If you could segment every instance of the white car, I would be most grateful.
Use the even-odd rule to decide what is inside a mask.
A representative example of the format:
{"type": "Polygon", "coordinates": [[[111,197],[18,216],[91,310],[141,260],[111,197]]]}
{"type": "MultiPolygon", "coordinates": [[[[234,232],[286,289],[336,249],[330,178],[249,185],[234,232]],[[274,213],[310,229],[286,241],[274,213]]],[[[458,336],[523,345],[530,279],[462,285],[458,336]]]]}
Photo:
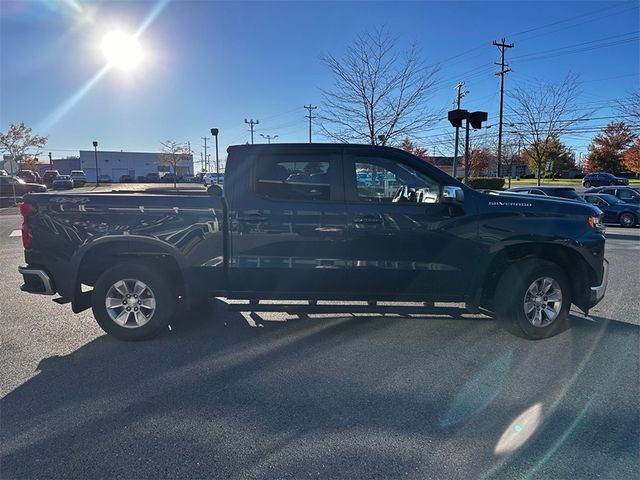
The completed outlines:
{"type": "Polygon", "coordinates": [[[83,186],[86,182],[86,176],[84,171],[82,170],[72,170],[70,176],[73,181],[75,186],[83,186]]]}
{"type": "Polygon", "coordinates": [[[216,184],[223,184],[224,182],[224,174],[208,173],[203,176],[202,183],[206,186],[216,184]]]}

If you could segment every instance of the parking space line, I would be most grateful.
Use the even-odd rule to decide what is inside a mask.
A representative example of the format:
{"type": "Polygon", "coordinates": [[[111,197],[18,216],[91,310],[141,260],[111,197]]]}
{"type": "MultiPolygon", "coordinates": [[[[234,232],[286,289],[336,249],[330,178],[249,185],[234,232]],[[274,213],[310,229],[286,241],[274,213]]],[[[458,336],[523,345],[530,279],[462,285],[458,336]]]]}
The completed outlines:
{"type": "Polygon", "coordinates": [[[20,237],[21,235],[21,230],[13,230],[9,236],[10,237],[20,237]]]}

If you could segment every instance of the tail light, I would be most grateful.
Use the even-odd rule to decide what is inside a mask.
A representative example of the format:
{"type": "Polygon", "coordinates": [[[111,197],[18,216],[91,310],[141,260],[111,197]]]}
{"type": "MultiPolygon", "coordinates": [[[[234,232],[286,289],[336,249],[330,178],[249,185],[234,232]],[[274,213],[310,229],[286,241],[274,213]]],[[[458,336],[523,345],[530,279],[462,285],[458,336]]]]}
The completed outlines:
{"type": "Polygon", "coordinates": [[[32,235],[31,234],[28,218],[37,212],[37,209],[35,205],[28,203],[19,203],[19,211],[23,218],[21,230],[23,246],[26,250],[27,249],[31,248],[32,235]]]}

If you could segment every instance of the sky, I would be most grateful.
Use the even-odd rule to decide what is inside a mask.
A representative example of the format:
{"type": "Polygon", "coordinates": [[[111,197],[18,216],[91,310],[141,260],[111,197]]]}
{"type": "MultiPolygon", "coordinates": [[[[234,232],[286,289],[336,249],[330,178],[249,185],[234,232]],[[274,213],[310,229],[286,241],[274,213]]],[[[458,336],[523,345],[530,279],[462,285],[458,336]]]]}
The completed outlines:
{"type": "MultiPolygon", "coordinates": [[[[332,88],[333,78],[321,59],[325,54],[340,58],[358,35],[384,27],[396,40],[398,53],[415,44],[425,65],[438,65],[437,81],[427,107],[441,114],[443,119],[423,134],[422,146],[435,155],[452,155],[452,128],[445,118],[455,99],[455,85],[462,80],[469,92],[462,102],[463,109],[488,111],[490,128],[476,134],[497,136],[499,96],[499,50],[491,42],[504,38],[515,47],[506,51],[506,61],[512,70],[505,77],[505,104],[511,89],[532,87],[538,80],[559,83],[571,72],[579,77],[582,92],[575,105],[591,112],[591,121],[562,139],[578,154],[585,153],[592,137],[609,122],[620,118],[615,105],[640,86],[639,49],[640,1],[471,1],[354,2],[332,1],[172,1],[0,0],[0,129],[5,132],[10,124],[22,121],[49,138],[44,152],[51,151],[54,158],[76,155],[97,140],[101,150],[158,151],[162,140],[189,142],[198,161],[206,135],[211,154],[211,127],[218,127],[221,159],[227,146],[251,140],[244,118],[258,120],[254,142],[267,142],[260,135],[278,136],[276,142],[308,142],[308,122],[304,105],[313,104],[323,111],[322,89],[332,88]],[[141,64],[129,71],[104,68],[107,63],[100,46],[105,35],[114,29],[137,35],[143,52],[141,64]]],[[[327,141],[314,126],[314,141],[327,141]]]]}

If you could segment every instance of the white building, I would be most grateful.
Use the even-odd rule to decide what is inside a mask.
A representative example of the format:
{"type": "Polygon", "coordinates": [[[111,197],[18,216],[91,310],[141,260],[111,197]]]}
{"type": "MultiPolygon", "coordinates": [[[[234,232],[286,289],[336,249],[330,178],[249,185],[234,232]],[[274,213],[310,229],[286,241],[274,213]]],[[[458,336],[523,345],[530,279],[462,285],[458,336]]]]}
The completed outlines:
{"type": "MultiPolygon", "coordinates": [[[[154,173],[161,176],[169,172],[173,173],[173,166],[161,163],[159,152],[140,152],[106,151],[97,150],[98,170],[100,176],[107,175],[116,183],[122,175],[127,175],[135,179],[154,173]]],[[[80,168],[84,171],[89,182],[96,182],[96,159],[94,150],[80,150],[80,168]]],[[[193,154],[188,154],[185,159],[180,160],[175,173],[179,176],[193,174],[193,154]]]]}

